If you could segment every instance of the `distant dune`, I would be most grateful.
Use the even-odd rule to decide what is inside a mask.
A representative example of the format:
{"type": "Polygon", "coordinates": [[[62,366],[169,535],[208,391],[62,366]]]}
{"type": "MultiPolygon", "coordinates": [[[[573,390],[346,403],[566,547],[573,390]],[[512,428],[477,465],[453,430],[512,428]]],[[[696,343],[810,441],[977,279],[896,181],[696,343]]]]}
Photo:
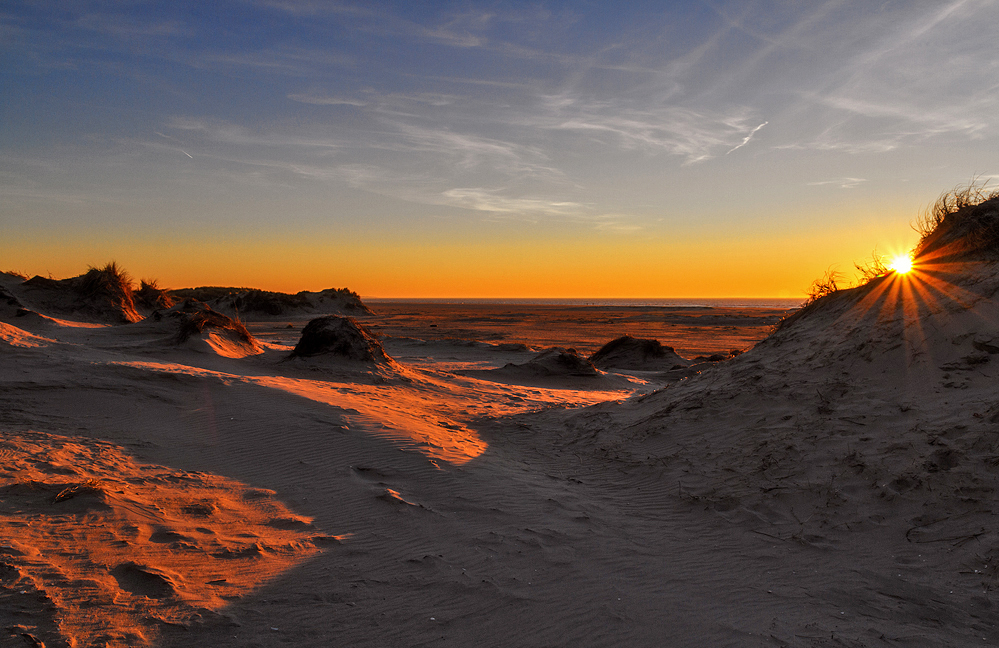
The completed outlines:
{"type": "Polygon", "coordinates": [[[294,294],[290,294],[242,288],[201,287],[171,291],[177,297],[192,297],[208,303],[215,310],[234,316],[256,318],[296,318],[304,316],[322,314],[354,315],[371,313],[370,309],[363,303],[357,294],[345,288],[339,289],[332,288],[317,292],[304,291],[294,294]]]}

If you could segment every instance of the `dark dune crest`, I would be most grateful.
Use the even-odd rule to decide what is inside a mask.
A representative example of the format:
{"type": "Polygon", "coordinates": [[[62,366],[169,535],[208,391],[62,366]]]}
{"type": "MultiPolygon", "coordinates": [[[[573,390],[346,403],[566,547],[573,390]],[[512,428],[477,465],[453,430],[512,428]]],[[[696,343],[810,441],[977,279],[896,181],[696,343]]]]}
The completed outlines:
{"type": "Polygon", "coordinates": [[[291,317],[303,315],[334,314],[371,314],[370,310],[361,300],[358,294],[346,288],[331,288],[316,292],[303,291],[292,294],[245,288],[223,287],[201,287],[173,291],[174,295],[185,298],[190,297],[204,301],[218,311],[252,318],[269,317],[291,317]]]}
{"type": "Polygon", "coordinates": [[[390,363],[391,359],[385,352],[380,342],[372,335],[368,329],[349,316],[328,315],[311,320],[303,329],[300,339],[289,358],[311,358],[319,356],[332,356],[354,361],[372,363],[390,363]]]}
{"type": "Polygon", "coordinates": [[[589,360],[595,367],[606,370],[611,368],[641,370],[669,370],[685,368],[691,363],[677,354],[673,347],[663,345],[657,340],[653,339],[635,338],[626,334],[607,343],[591,356],[589,360]]]}

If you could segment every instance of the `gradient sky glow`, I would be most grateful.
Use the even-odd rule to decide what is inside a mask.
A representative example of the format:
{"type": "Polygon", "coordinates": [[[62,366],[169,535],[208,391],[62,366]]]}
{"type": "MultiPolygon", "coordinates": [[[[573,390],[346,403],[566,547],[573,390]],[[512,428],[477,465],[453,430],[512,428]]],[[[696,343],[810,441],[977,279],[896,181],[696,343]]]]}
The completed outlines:
{"type": "Polygon", "coordinates": [[[0,12],[0,269],[65,277],[114,259],[138,277],[157,277],[164,286],[241,285],[288,291],[342,286],[377,297],[796,297],[828,269],[849,271],[876,251],[889,256],[916,242],[910,223],[942,190],[999,172],[999,0],[603,2],[334,2],[289,0],[114,2],[7,0],[0,12]]]}

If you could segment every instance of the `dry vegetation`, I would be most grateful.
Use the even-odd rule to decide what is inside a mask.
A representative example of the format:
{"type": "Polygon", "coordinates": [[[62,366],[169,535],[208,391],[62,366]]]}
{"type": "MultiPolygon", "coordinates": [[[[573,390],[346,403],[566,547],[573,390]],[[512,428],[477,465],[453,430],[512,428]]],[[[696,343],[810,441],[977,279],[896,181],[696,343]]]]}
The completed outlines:
{"type": "Polygon", "coordinates": [[[138,305],[151,309],[164,309],[172,307],[176,302],[169,290],[159,287],[157,280],[153,279],[149,280],[141,280],[139,289],[133,292],[138,305]]]}
{"type": "Polygon", "coordinates": [[[993,256],[999,253],[999,190],[989,189],[986,183],[976,181],[965,187],[959,187],[942,195],[933,206],[921,215],[914,226],[922,236],[915,250],[915,257],[925,257],[932,254],[935,259],[955,259],[982,255],[993,256]]]}
{"type": "Polygon", "coordinates": [[[135,303],[133,295],[133,281],[130,275],[113,260],[103,268],[89,267],[88,272],[79,277],[74,287],[82,299],[98,301],[109,303],[125,312],[135,312],[135,303]]]}
{"type": "Polygon", "coordinates": [[[213,329],[227,331],[234,333],[239,341],[246,343],[253,343],[253,338],[241,321],[214,311],[209,307],[195,300],[187,300],[184,304],[185,314],[177,334],[177,342],[181,344],[193,336],[199,335],[206,329],[213,329]]]}

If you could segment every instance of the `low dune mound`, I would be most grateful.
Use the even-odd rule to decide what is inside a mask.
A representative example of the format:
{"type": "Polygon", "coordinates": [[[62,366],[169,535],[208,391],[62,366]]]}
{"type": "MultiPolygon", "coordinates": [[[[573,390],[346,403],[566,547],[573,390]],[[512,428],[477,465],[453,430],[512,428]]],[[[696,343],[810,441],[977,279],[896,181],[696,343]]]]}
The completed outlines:
{"type": "Polygon", "coordinates": [[[351,317],[329,315],[311,320],[303,329],[300,339],[291,354],[292,358],[310,358],[320,356],[331,356],[353,361],[372,363],[387,363],[391,361],[380,343],[366,328],[351,317]]]}
{"type": "Polygon", "coordinates": [[[345,288],[337,289],[332,288],[317,292],[302,291],[295,294],[291,294],[243,288],[211,287],[192,288],[173,292],[178,296],[195,298],[206,302],[217,311],[252,319],[291,318],[322,314],[356,315],[372,313],[357,294],[345,288]]]}
{"type": "Polygon", "coordinates": [[[632,370],[665,371],[685,368],[691,363],[677,354],[673,347],[663,345],[657,340],[636,338],[625,335],[606,344],[590,357],[589,361],[596,367],[602,369],[628,369],[632,370]]]}
{"type": "Polygon", "coordinates": [[[499,371],[521,373],[539,377],[559,376],[594,377],[600,374],[592,363],[572,348],[552,347],[540,353],[529,361],[522,364],[508,364],[499,371]]]}
{"type": "Polygon", "coordinates": [[[192,347],[202,351],[207,350],[228,357],[244,357],[262,353],[263,349],[242,323],[214,310],[206,304],[194,299],[187,299],[164,311],[156,311],[145,321],[158,324],[174,334],[168,339],[171,344],[192,347]]]}
{"type": "Polygon", "coordinates": [[[21,284],[22,299],[30,302],[40,311],[73,317],[89,321],[116,324],[125,324],[140,321],[142,317],[137,310],[133,295],[132,281],[128,274],[113,261],[102,268],[91,267],[85,274],[68,279],[56,280],[39,276],[35,276],[21,284]]]}

